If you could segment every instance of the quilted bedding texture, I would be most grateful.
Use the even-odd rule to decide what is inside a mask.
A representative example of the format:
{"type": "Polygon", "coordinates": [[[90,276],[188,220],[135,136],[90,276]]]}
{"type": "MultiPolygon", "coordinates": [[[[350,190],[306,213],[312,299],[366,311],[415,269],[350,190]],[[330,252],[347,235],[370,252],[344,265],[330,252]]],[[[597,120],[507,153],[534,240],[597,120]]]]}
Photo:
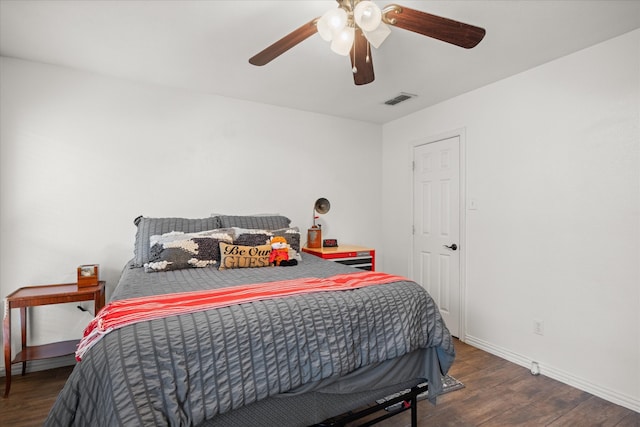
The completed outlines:
{"type": "MultiPolygon", "coordinates": [[[[109,333],[87,352],[81,362],[77,364],[54,405],[44,425],[51,426],[123,426],[195,425],[248,404],[298,389],[313,389],[314,384],[326,385],[356,370],[408,354],[419,349],[434,349],[438,357],[430,359],[425,371],[431,373],[431,389],[437,393],[441,377],[434,372],[446,373],[455,355],[450,335],[433,300],[418,284],[410,281],[394,283],[347,291],[307,294],[250,303],[137,323],[109,333]]],[[[146,273],[140,268],[126,268],[111,300],[306,277],[323,277],[350,272],[354,269],[307,255],[297,267],[256,268],[219,271],[211,268],[181,270],[159,273],[146,273]]]]}

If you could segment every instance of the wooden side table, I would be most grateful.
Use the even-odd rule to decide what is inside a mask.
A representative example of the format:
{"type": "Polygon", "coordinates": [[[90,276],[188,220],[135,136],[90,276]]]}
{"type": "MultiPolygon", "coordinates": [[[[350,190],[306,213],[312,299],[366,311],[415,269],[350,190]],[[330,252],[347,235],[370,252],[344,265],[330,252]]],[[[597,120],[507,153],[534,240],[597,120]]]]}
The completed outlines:
{"type": "Polygon", "coordinates": [[[5,367],[5,391],[4,398],[8,397],[11,384],[11,365],[22,362],[22,375],[25,375],[27,361],[61,356],[75,353],[79,340],[74,340],[59,342],[36,346],[27,346],[27,307],[94,300],[95,314],[105,305],[105,282],[101,280],[97,286],[79,288],[76,283],[33,286],[22,287],[6,297],[3,327],[3,336],[5,367]],[[21,334],[21,350],[11,361],[11,310],[15,308],[20,308],[21,334]]]}
{"type": "Polygon", "coordinates": [[[375,250],[371,248],[353,245],[340,245],[336,247],[331,247],[311,248],[305,247],[301,248],[302,251],[318,257],[358,268],[365,270],[375,271],[375,250]]]}

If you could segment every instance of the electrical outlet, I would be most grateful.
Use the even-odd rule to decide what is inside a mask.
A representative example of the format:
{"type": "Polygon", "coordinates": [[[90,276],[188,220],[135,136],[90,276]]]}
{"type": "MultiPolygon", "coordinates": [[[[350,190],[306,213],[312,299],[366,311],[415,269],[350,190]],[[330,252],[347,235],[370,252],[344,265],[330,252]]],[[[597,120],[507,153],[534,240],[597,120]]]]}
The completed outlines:
{"type": "Polygon", "coordinates": [[[541,320],[534,320],[533,323],[533,332],[538,335],[544,335],[544,322],[541,320]]]}

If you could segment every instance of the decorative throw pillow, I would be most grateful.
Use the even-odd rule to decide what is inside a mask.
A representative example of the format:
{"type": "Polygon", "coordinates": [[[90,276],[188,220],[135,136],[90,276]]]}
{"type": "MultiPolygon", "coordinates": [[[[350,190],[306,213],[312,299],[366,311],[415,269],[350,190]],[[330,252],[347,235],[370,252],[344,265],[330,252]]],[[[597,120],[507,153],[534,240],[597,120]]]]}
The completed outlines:
{"type": "Polygon", "coordinates": [[[284,237],[291,248],[297,252],[300,252],[300,244],[301,238],[300,231],[298,227],[290,227],[288,228],[284,228],[270,231],[273,236],[279,236],[284,237]]]}
{"type": "Polygon", "coordinates": [[[300,232],[298,227],[290,227],[273,230],[255,229],[249,229],[236,227],[232,227],[234,238],[234,244],[253,246],[269,244],[272,237],[276,236],[280,236],[285,238],[293,250],[300,251],[300,232]]]}
{"type": "Polygon", "coordinates": [[[232,243],[234,237],[226,230],[212,230],[196,233],[172,232],[150,238],[149,262],[144,263],[145,272],[166,271],[188,268],[198,268],[216,266],[220,261],[220,242],[232,243]]]}
{"type": "Polygon", "coordinates": [[[133,221],[137,228],[134,246],[134,267],[141,267],[146,263],[150,261],[150,238],[154,235],[160,235],[174,231],[189,233],[199,232],[207,230],[219,229],[222,227],[219,217],[212,217],[196,219],[184,218],[151,218],[140,216],[133,221]]]}
{"type": "Polygon", "coordinates": [[[248,246],[257,246],[271,243],[271,237],[278,236],[285,238],[290,248],[289,258],[302,262],[302,258],[300,254],[300,232],[298,227],[291,227],[274,230],[249,229],[233,227],[229,230],[233,230],[234,238],[233,244],[248,246]]]}
{"type": "Polygon", "coordinates": [[[233,243],[238,245],[247,246],[258,246],[263,245],[270,244],[270,239],[273,234],[267,230],[259,229],[250,229],[235,227],[233,227],[234,235],[234,239],[233,243]]]}
{"type": "Polygon", "coordinates": [[[246,246],[234,244],[230,244],[223,242],[219,242],[221,257],[219,270],[242,268],[266,267],[270,266],[269,258],[271,250],[271,245],[250,246],[246,246]]]}

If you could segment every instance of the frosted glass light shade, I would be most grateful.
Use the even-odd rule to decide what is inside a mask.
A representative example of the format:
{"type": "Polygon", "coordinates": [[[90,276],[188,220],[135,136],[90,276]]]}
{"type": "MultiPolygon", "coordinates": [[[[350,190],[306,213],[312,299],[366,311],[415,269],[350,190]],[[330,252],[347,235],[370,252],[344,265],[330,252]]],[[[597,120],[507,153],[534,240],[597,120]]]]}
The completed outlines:
{"type": "Polygon", "coordinates": [[[347,13],[344,9],[340,8],[336,8],[327,12],[327,17],[329,25],[333,32],[342,30],[346,26],[347,20],[347,13]]]}
{"type": "Polygon", "coordinates": [[[331,41],[332,39],[332,32],[328,22],[327,13],[326,13],[322,15],[322,16],[318,21],[316,25],[319,34],[323,40],[327,41],[331,41]]]}
{"type": "Polygon", "coordinates": [[[329,41],[335,38],[337,33],[338,33],[344,29],[347,23],[348,18],[347,13],[343,8],[338,8],[327,11],[318,22],[317,27],[319,33],[324,40],[329,41]]]}
{"type": "Polygon", "coordinates": [[[367,31],[363,29],[363,32],[370,44],[376,48],[380,48],[379,47],[389,35],[391,31],[388,25],[381,22],[379,26],[373,31],[367,31]]]}
{"type": "Polygon", "coordinates": [[[339,32],[333,34],[333,39],[331,45],[331,50],[340,55],[346,56],[349,55],[354,40],[355,34],[355,29],[351,27],[345,27],[339,32]]]}
{"type": "Polygon", "coordinates": [[[365,31],[374,31],[381,23],[381,18],[382,16],[380,8],[375,4],[368,0],[364,0],[357,4],[354,10],[354,17],[355,21],[360,28],[365,31]]]}

